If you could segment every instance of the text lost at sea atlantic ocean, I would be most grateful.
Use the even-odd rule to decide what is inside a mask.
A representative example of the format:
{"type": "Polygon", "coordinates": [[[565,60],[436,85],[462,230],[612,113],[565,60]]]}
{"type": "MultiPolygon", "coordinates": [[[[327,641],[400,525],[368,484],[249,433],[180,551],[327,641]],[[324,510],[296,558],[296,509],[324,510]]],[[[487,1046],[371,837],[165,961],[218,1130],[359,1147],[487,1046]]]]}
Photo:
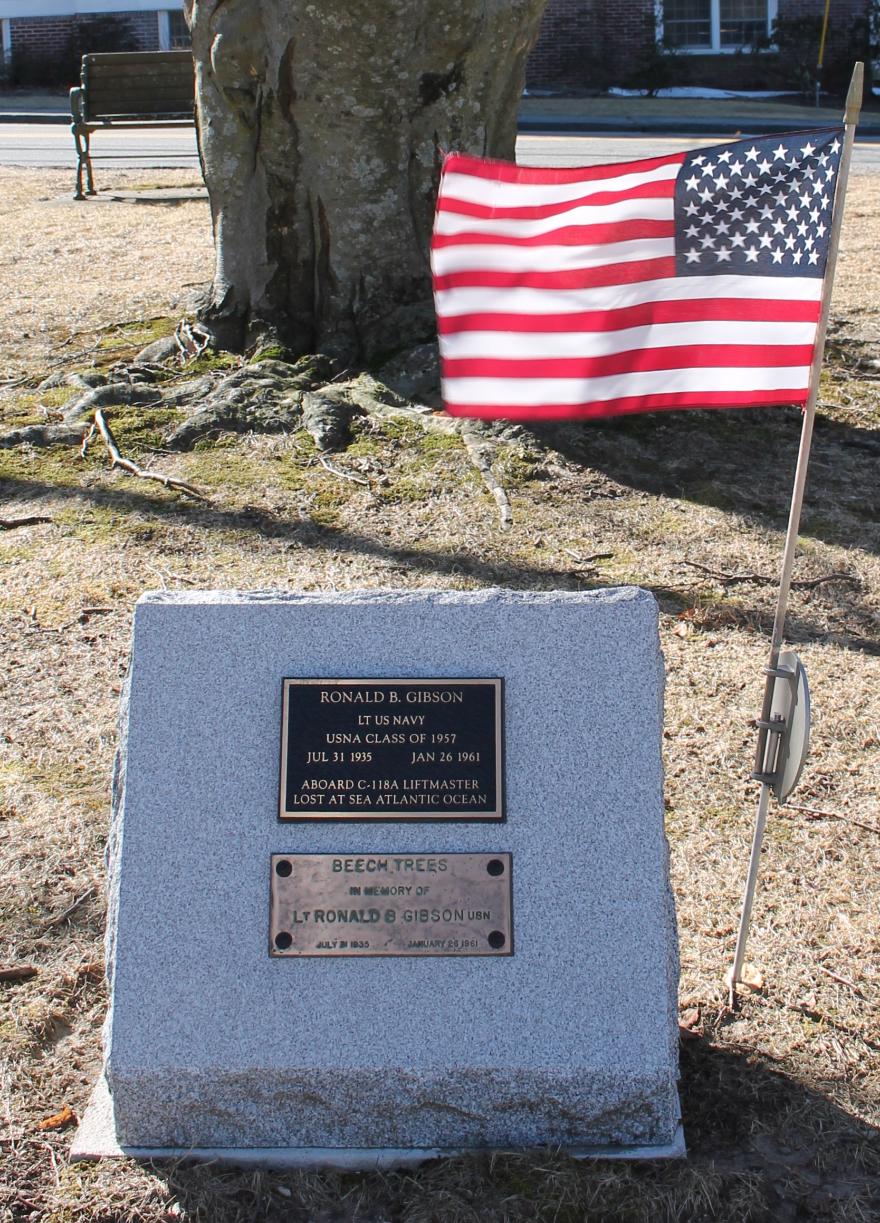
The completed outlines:
{"type": "Polygon", "coordinates": [[[280,804],[281,820],[324,819],[473,819],[498,820],[503,818],[502,756],[502,683],[500,679],[290,679],[283,684],[280,804]]]}

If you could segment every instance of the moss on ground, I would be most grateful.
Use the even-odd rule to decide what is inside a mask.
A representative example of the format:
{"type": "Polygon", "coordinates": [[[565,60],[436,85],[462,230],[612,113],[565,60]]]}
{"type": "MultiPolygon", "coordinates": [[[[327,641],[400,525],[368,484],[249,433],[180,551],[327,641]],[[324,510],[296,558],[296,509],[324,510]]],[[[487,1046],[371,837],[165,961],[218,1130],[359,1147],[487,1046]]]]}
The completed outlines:
{"type": "MultiPolygon", "coordinates": [[[[144,450],[161,449],[170,426],[180,422],[180,414],[175,409],[162,406],[119,405],[107,409],[103,412],[124,457],[136,457],[142,455],[144,450]]],[[[95,438],[92,445],[100,452],[103,446],[101,439],[95,438]]]]}
{"type": "Polygon", "coordinates": [[[2,409],[2,421],[4,429],[13,429],[35,424],[44,424],[51,417],[51,413],[46,413],[43,409],[60,409],[76,392],[67,386],[39,391],[35,390],[22,393],[2,409]]]}
{"type": "Polygon", "coordinates": [[[192,483],[217,491],[222,488],[253,491],[266,485],[266,460],[242,452],[240,447],[213,447],[195,450],[185,457],[185,478],[192,483]]]}

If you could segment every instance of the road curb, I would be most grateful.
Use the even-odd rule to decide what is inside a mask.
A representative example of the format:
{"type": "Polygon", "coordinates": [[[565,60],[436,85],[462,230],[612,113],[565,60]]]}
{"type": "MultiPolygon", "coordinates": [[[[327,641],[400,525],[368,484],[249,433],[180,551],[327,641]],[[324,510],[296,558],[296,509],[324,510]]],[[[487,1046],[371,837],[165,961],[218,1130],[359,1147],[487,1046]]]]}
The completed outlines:
{"type": "Polygon", "coordinates": [[[26,112],[4,111],[0,110],[0,123],[19,124],[71,124],[71,113],[55,112],[26,112]]]}
{"type": "MultiPolygon", "coordinates": [[[[630,120],[556,116],[551,117],[523,116],[518,121],[518,133],[525,134],[609,135],[655,135],[687,137],[715,136],[727,138],[743,135],[771,135],[792,130],[788,121],[755,120],[734,116],[728,119],[690,119],[683,125],[671,120],[630,120]]],[[[21,112],[0,110],[0,124],[39,124],[70,125],[71,114],[60,112],[21,112]]],[[[880,122],[861,123],[857,130],[857,138],[880,138],[880,122]]]]}
{"type": "MultiPolygon", "coordinates": [[[[708,120],[692,119],[683,125],[670,120],[635,120],[629,121],[582,118],[553,117],[543,118],[529,116],[519,118],[518,131],[522,134],[603,135],[608,134],[631,135],[671,135],[683,138],[708,135],[723,138],[768,135],[794,130],[787,121],[755,121],[750,119],[733,117],[726,120],[708,120]]],[[[857,127],[857,138],[880,137],[880,125],[873,123],[857,127]]]]}

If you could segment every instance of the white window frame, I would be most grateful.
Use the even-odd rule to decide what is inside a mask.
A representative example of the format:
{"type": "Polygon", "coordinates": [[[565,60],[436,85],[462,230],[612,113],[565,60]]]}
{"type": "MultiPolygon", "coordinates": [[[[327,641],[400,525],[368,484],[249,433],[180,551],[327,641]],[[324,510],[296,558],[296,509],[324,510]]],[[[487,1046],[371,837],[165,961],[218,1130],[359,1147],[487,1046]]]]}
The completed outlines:
{"type": "MultiPolygon", "coordinates": [[[[733,54],[742,49],[742,46],[721,46],[721,33],[720,0],[710,0],[710,43],[702,46],[684,47],[675,47],[676,53],[684,55],[733,54]]],[[[655,24],[657,41],[662,42],[664,35],[664,0],[655,0],[655,24]]],[[[773,23],[778,13],[778,0],[767,0],[767,36],[771,35],[773,23]]]]}
{"type": "Polygon", "coordinates": [[[12,58],[12,45],[11,22],[9,18],[2,18],[0,21],[0,32],[2,32],[2,58],[4,62],[9,63],[12,58]]]}
{"type": "Polygon", "coordinates": [[[169,10],[165,9],[159,11],[157,15],[158,23],[158,46],[160,51],[167,51],[171,48],[169,10]]]}

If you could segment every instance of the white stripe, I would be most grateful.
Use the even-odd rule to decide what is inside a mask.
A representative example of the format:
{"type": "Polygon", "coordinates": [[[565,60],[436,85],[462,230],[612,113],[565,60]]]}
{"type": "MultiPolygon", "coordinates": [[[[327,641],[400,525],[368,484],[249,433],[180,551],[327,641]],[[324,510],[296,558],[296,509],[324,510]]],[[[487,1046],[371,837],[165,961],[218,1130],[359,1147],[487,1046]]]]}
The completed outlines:
{"type": "Polygon", "coordinates": [[[449,212],[437,212],[434,228],[436,234],[455,235],[466,233],[495,234],[507,237],[521,238],[550,233],[562,227],[595,224],[615,224],[622,221],[645,219],[667,221],[673,220],[673,199],[636,199],[610,205],[574,207],[564,213],[536,220],[516,220],[472,217],[449,212]]]}
{"type": "Polygon", "coordinates": [[[448,407],[458,404],[524,406],[539,404],[573,404],[660,393],[731,391],[741,392],[783,389],[800,390],[808,387],[810,370],[809,365],[793,367],[717,367],[637,372],[592,378],[493,378],[467,377],[442,380],[442,396],[448,407]]]}
{"type": "Polygon", "coordinates": [[[671,347],[679,345],[730,344],[753,345],[812,345],[815,339],[817,323],[777,323],[734,321],[703,321],[697,322],[657,324],[610,331],[585,332],[531,333],[496,331],[472,331],[440,336],[440,354],[445,359],[543,359],[602,356],[642,349],[671,347]]]}
{"type": "Polygon", "coordinates": [[[646,183],[675,180],[681,168],[681,163],[674,162],[647,170],[635,171],[603,179],[585,179],[561,184],[541,183],[509,182],[467,173],[450,172],[443,175],[440,191],[441,202],[446,198],[499,207],[510,207],[552,204],[581,198],[594,193],[627,191],[646,183]]]}
{"type": "Polygon", "coordinates": [[[432,268],[436,276],[469,270],[536,271],[562,271],[671,256],[675,254],[674,238],[670,237],[641,239],[587,246],[573,245],[531,247],[491,245],[466,245],[438,248],[432,252],[432,268]]]}
{"type": "Polygon", "coordinates": [[[435,296],[437,315],[442,318],[477,312],[529,314],[573,313],[581,311],[622,308],[654,301],[721,298],[819,301],[822,293],[822,278],[719,275],[702,277],[676,277],[619,285],[573,290],[516,288],[458,287],[437,292],[435,296]]]}

